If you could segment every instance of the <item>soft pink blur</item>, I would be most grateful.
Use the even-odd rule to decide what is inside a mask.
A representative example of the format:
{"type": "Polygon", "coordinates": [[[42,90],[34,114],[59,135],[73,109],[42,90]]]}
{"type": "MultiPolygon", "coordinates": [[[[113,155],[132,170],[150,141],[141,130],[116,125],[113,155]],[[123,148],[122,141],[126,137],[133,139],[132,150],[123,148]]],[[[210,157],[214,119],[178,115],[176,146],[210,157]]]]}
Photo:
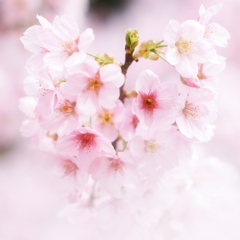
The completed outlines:
{"type": "MultiPolygon", "coordinates": [[[[38,23],[35,17],[38,14],[44,16],[51,22],[55,15],[68,14],[76,20],[80,28],[80,32],[89,27],[93,29],[95,36],[95,41],[87,51],[92,54],[111,52],[119,62],[124,62],[125,31],[129,28],[138,28],[140,41],[152,39],[162,40],[164,28],[172,18],[182,22],[189,19],[197,20],[199,7],[202,3],[207,8],[220,2],[215,0],[171,0],[167,1],[161,0],[131,0],[126,8],[118,12],[114,12],[104,19],[98,16],[94,12],[88,13],[88,0],[1,0],[0,5],[0,101],[0,240],[53,240],[80,239],[78,227],[57,216],[60,210],[67,204],[68,183],[64,183],[49,170],[47,160],[39,150],[35,148],[29,140],[20,136],[19,129],[24,118],[18,107],[18,99],[25,95],[23,88],[23,81],[27,75],[24,66],[30,55],[23,47],[19,39],[27,28],[38,23]]],[[[220,76],[220,89],[217,101],[219,111],[217,120],[213,123],[216,127],[214,131],[215,135],[210,142],[196,144],[197,153],[202,157],[213,156],[233,165],[238,172],[240,168],[240,60],[239,54],[240,46],[240,34],[238,27],[240,20],[240,0],[223,0],[223,9],[211,20],[220,24],[230,32],[231,36],[228,48],[218,48],[219,54],[227,57],[227,67],[220,76]]],[[[134,63],[129,69],[127,77],[126,89],[131,91],[140,72],[144,69],[149,69],[159,76],[161,81],[172,81],[181,84],[178,73],[162,60],[154,61],[140,59],[138,63],[134,63]]],[[[228,240],[235,231],[236,226],[231,228],[228,240]]],[[[197,233],[193,229],[192,236],[197,233]]]]}

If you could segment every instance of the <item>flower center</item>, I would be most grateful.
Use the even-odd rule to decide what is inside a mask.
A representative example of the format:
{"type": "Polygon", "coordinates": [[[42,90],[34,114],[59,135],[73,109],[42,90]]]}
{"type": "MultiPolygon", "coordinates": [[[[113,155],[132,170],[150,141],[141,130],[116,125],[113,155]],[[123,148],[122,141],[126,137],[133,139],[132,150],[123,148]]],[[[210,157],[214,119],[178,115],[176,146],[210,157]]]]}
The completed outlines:
{"type": "Polygon", "coordinates": [[[87,87],[88,90],[92,90],[95,91],[96,94],[99,94],[99,92],[102,86],[103,86],[103,82],[100,80],[96,78],[97,79],[90,79],[87,87]]]}
{"type": "Polygon", "coordinates": [[[91,133],[87,133],[83,134],[79,134],[77,137],[77,141],[79,142],[80,146],[80,148],[89,148],[94,147],[96,146],[96,142],[95,141],[96,135],[91,133]]]}
{"type": "Polygon", "coordinates": [[[75,175],[78,169],[77,165],[70,160],[65,160],[64,162],[63,160],[62,166],[64,170],[65,175],[75,175]]]}
{"type": "Polygon", "coordinates": [[[189,103],[186,101],[185,107],[182,112],[183,112],[183,113],[186,117],[189,116],[193,119],[196,120],[200,118],[205,112],[204,108],[202,106],[198,106],[194,105],[191,103],[189,103]]]}
{"type": "Polygon", "coordinates": [[[190,54],[193,53],[193,47],[194,49],[193,42],[191,40],[180,38],[180,39],[175,45],[178,49],[179,52],[182,53],[190,54]]]}
{"type": "Polygon", "coordinates": [[[123,170],[123,165],[124,163],[120,160],[122,159],[114,159],[110,158],[110,160],[109,158],[110,162],[108,166],[108,170],[112,173],[122,172],[123,170]]]}
{"type": "Polygon", "coordinates": [[[61,47],[62,47],[62,51],[65,52],[69,53],[70,55],[74,52],[77,51],[77,45],[74,41],[70,40],[68,41],[63,41],[61,47]]]}
{"type": "Polygon", "coordinates": [[[69,116],[70,114],[74,112],[74,107],[75,109],[76,104],[75,102],[71,103],[69,100],[65,100],[64,103],[65,104],[63,104],[58,108],[59,112],[65,116],[69,116]]]}
{"type": "Polygon", "coordinates": [[[151,139],[153,140],[146,141],[146,140],[144,141],[145,145],[145,150],[148,152],[154,152],[158,151],[161,147],[162,146],[158,143],[157,143],[155,139],[151,139]]]}
{"type": "Polygon", "coordinates": [[[104,111],[103,113],[99,115],[100,121],[102,124],[108,124],[112,125],[113,123],[113,116],[110,112],[109,114],[109,111],[104,111]]]}
{"type": "Polygon", "coordinates": [[[147,94],[140,92],[140,96],[142,101],[142,109],[144,109],[149,112],[153,112],[158,106],[158,102],[156,98],[156,94],[155,93],[151,93],[151,92],[147,94]]]}

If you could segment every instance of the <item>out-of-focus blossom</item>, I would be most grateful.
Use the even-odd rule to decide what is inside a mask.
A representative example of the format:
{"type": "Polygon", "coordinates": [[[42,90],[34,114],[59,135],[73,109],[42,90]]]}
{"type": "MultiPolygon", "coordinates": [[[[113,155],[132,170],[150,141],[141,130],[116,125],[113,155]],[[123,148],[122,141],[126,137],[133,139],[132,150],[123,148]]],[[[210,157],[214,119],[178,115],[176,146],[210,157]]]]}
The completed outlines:
{"type": "Polygon", "coordinates": [[[205,38],[215,45],[218,46],[223,47],[227,47],[228,43],[229,42],[226,41],[230,39],[230,35],[228,31],[223,27],[220,25],[216,23],[209,23],[210,19],[221,10],[223,4],[222,3],[213,6],[205,10],[203,3],[200,7],[199,12],[199,22],[206,27],[204,35],[204,39],[205,38]]]}
{"type": "Polygon", "coordinates": [[[108,155],[100,157],[94,160],[91,164],[89,168],[89,172],[92,176],[92,178],[100,184],[100,188],[115,195],[119,195],[121,192],[121,188],[126,184],[128,185],[132,183],[132,180],[136,179],[137,172],[133,170],[135,170],[132,157],[127,153],[118,152],[118,156],[114,155],[108,155]]]}
{"type": "Polygon", "coordinates": [[[136,129],[138,125],[139,121],[138,117],[133,113],[132,109],[133,101],[131,100],[127,100],[129,101],[125,101],[124,106],[125,106],[124,117],[119,127],[119,132],[120,130],[121,135],[125,141],[127,141],[131,140],[134,135],[135,135],[136,129]]]}

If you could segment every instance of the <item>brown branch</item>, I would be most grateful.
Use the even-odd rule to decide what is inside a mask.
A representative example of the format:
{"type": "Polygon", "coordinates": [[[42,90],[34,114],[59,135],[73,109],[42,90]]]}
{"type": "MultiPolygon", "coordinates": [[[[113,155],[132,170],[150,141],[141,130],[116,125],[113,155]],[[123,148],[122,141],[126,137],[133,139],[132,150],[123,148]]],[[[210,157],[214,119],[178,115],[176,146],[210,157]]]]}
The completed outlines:
{"type": "MultiPolygon", "coordinates": [[[[132,63],[134,61],[138,62],[138,59],[134,59],[133,56],[133,54],[134,50],[130,51],[128,46],[126,44],[125,49],[126,52],[125,57],[125,61],[124,66],[123,64],[121,68],[122,70],[123,75],[124,74],[126,80],[126,74],[129,67],[132,63]]],[[[123,88],[124,88],[125,83],[121,86],[120,91],[120,95],[119,99],[123,102],[124,98],[126,97],[126,93],[123,88]]]]}
{"type": "MultiPolygon", "coordinates": [[[[133,54],[134,50],[130,51],[128,46],[126,44],[125,49],[126,52],[125,57],[125,61],[124,66],[123,64],[121,68],[123,75],[124,73],[125,78],[125,82],[124,83],[120,88],[120,94],[119,98],[123,103],[125,96],[126,98],[126,93],[123,88],[124,88],[124,87],[126,80],[126,74],[129,67],[132,63],[134,61],[138,62],[138,59],[134,59],[133,56],[133,54]]],[[[118,138],[114,141],[112,143],[113,146],[116,151],[117,143],[120,139],[119,135],[118,138]]]]}

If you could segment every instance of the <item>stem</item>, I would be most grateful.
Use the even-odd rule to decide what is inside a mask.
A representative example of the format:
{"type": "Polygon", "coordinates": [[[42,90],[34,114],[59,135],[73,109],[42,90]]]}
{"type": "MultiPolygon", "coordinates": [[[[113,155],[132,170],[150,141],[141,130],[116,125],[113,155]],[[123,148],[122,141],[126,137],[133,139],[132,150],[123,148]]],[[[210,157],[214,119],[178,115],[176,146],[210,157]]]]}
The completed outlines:
{"type": "MultiPolygon", "coordinates": [[[[130,51],[128,46],[126,44],[125,49],[126,52],[125,57],[125,63],[121,66],[122,72],[125,76],[125,80],[126,78],[126,74],[129,67],[135,59],[133,58],[133,54],[134,50],[130,51]]],[[[124,98],[126,97],[126,93],[123,89],[125,84],[125,81],[124,84],[121,86],[120,91],[120,95],[119,99],[123,102],[124,98]]]]}
{"type": "Polygon", "coordinates": [[[169,64],[170,64],[165,58],[160,55],[154,50],[152,52],[154,53],[159,57],[169,64]]]}
{"type": "Polygon", "coordinates": [[[96,56],[86,52],[86,54],[95,58],[99,58],[96,56]]]}
{"type": "Polygon", "coordinates": [[[156,44],[158,45],[160,44],[165,41],[163,40],[159,42],[156,44]]]}

